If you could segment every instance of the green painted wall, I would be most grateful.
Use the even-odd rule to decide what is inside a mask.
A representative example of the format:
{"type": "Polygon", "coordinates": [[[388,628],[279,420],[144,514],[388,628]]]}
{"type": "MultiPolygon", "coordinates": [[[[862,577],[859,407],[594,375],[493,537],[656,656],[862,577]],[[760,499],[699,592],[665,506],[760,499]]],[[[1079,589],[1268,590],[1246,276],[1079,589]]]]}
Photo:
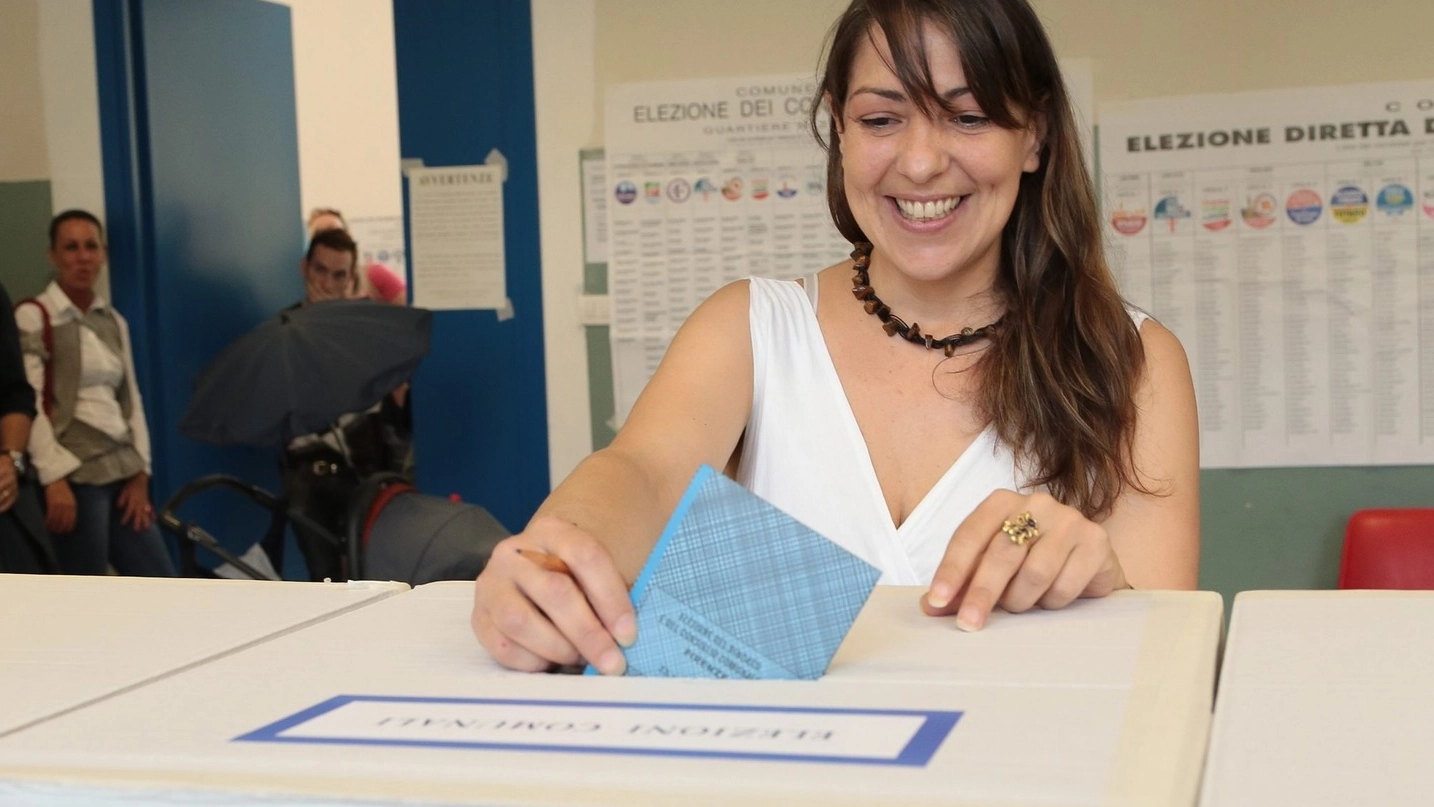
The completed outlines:
{"type": "MultiPolygon", "coordinates": [[[[609,325],[590,325],[585,327],[586,346],[589,371],[589,404],[593,451],[605,447],[611,443],[616,433],[611,424],[615,411],[615,396],[612,369],[612,357],[609,325]]],[[[583,293],[587,295],[604,295],[608,293],[606,263],[586,262],[584,268],[583,293]]],[[[602,159],[604,153],[602,149],[588,149],[580,152],[579,162],[602,159]]],[[[585,229],[587,206],[583,205],[585,229]]],[[[583,198],[587,199],[587,189],[583,188],[583,198]]],[[[586,177],[586,173],[580,170],[580,175],[586,177]]]]}
{"type": "Polygon", "coordinates": [[[47,228],[52,215],[50,182],[46,180],[16,182],[0,182],[0,280],[13,300],[19,300],[42,291],[49,281],[52,273],[47,257],[47,228]]]}
{"type": "Polygon", "coordinates": [[[1206,470],[1201,473],[1202,558],[1200,588],[1221,592],[1229,606],[1236,591],[1256,589],[1309,589],[1334,588],[1337,580],[1345,522],[1355,510],[1373,507],[1434,507],[1434,466],[1206,470]]]}

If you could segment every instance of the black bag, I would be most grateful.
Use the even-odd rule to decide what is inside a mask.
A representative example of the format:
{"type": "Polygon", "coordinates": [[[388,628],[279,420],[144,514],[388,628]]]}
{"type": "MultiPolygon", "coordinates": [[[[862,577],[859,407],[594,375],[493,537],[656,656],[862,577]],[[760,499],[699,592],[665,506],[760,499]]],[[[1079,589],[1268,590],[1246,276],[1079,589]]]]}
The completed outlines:
{"type": "Polygon", "coordinates": [[[38,482],[31,471],[18,480],[16,499],[12,507],[0,515],[0,572],[15,573],[56,573],[59,568],[50,536],[45,526],[45,516],[38,482]]]}

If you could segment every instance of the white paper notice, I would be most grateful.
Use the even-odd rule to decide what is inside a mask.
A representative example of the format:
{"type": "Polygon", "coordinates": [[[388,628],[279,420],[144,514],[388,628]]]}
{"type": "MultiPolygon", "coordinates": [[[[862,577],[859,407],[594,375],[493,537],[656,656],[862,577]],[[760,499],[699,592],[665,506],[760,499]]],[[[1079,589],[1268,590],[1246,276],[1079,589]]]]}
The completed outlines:
{"type": "Polygon", "coordinates": [[[1408,464],[1434,462],[1434,82],[1411,82],[1139,101],[1102,106],[1100,142],[1108,255],[1126,298],[1152,313],[1180,338],[1190,359],[1199,404],[1202,466],[1211,467],[1408,464]]]}
{"type": "Polygon", "coordinates": [[[585,153],[581,157],[584,234],[584,254],[586,263],[606,263],[608,259],[607,201],[609,197],[605,169],[605,157],[599,152],[585,153]]]}
{"type": "Polygon", "coordinates": [[[413,305],[431,309],[501,309],[507,303],[503,203],[503,168],[500,164],[410,169],[408,173],[411,218],[413,305]]]}
{"type": "Polygon", "coordinates": [[[524,700],[342,696],[236,739],[251,742],[311,742],[521,749],[566,753],[607,753],[924,766],[960,719],[961,712],[806,708],[524,700]]]}
{"type": "Polygon", "coordinates": [[[359,247],[359,265],[361,269],[372,263],[384,264],[406,279],[407,262],[402,215],[391,216],[354,218],[349,220],[349,230],[359,247]]]}

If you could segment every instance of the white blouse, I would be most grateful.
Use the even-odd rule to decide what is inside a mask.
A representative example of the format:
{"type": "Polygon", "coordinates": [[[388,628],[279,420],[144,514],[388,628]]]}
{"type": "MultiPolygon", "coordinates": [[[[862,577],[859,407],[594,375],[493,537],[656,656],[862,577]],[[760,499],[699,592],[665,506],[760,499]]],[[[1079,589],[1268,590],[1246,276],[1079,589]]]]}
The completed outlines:
{"type": "MultiPolygon", "coordinates": [[[[124,355],[117,355],[90,328],[80,327],[80,375],[74,417],[116,438],[129,436],[150,474],[151,446],[141,397],[135,377],[127,324],[118,311],[113,311],[120,333],[124,355]],[[130,379],[131,417],[126,421],[116,395],[120,381],[130,379]]],[[[70,474],[79,467],[81,461],[59,443],[43,408],[44,362],[37,356],[26,352],[24,359],[27,378],[36,391],[37,414],[32,426],[28,451],[41,483],[46,485],[70,474]]],[[[80,318],[82,314],[56,283],[52,282],[36,299],[49,311],[52,328],[80,318]]],[[[30,305],[21,305],[15,311],[17,325],[22,333],[37,333],[43,329],[42,316],[30,305]]],[[[106,302],[97,295],[91,308],[106,308],[106,302]]]]}
{"type": "MultiPolygon", "coordinates": [[[[816,276],[805,278],[806,288],[795,282],[751,278],[749,315],[754,367],[753,407],[744,437],[737,481],[882,571],[880,584],[928,585],[956,527],[996,489],[1026,490],[1026,476],[1018,470],[1012,449],[998,440],[992,427],[983,430],[954,462],[899,527],[893,523],[864,439],[837,374],[815,315],[816,276]]],[[[1130,309],[1138,328],[1146,314],[1130,309]]]]}

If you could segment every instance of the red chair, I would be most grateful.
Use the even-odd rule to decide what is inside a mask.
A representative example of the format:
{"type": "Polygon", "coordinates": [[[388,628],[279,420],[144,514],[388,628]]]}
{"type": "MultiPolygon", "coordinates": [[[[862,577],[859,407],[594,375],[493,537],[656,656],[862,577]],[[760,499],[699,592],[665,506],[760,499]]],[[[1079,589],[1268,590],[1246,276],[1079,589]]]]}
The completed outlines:
{"type": "Polygon", "coordinates": [[[1338,585],[1339,589],[1434,589],[1434,508],[1383,508],[1358,510],[1348,520],[1345,536],[1338,585]]]}

